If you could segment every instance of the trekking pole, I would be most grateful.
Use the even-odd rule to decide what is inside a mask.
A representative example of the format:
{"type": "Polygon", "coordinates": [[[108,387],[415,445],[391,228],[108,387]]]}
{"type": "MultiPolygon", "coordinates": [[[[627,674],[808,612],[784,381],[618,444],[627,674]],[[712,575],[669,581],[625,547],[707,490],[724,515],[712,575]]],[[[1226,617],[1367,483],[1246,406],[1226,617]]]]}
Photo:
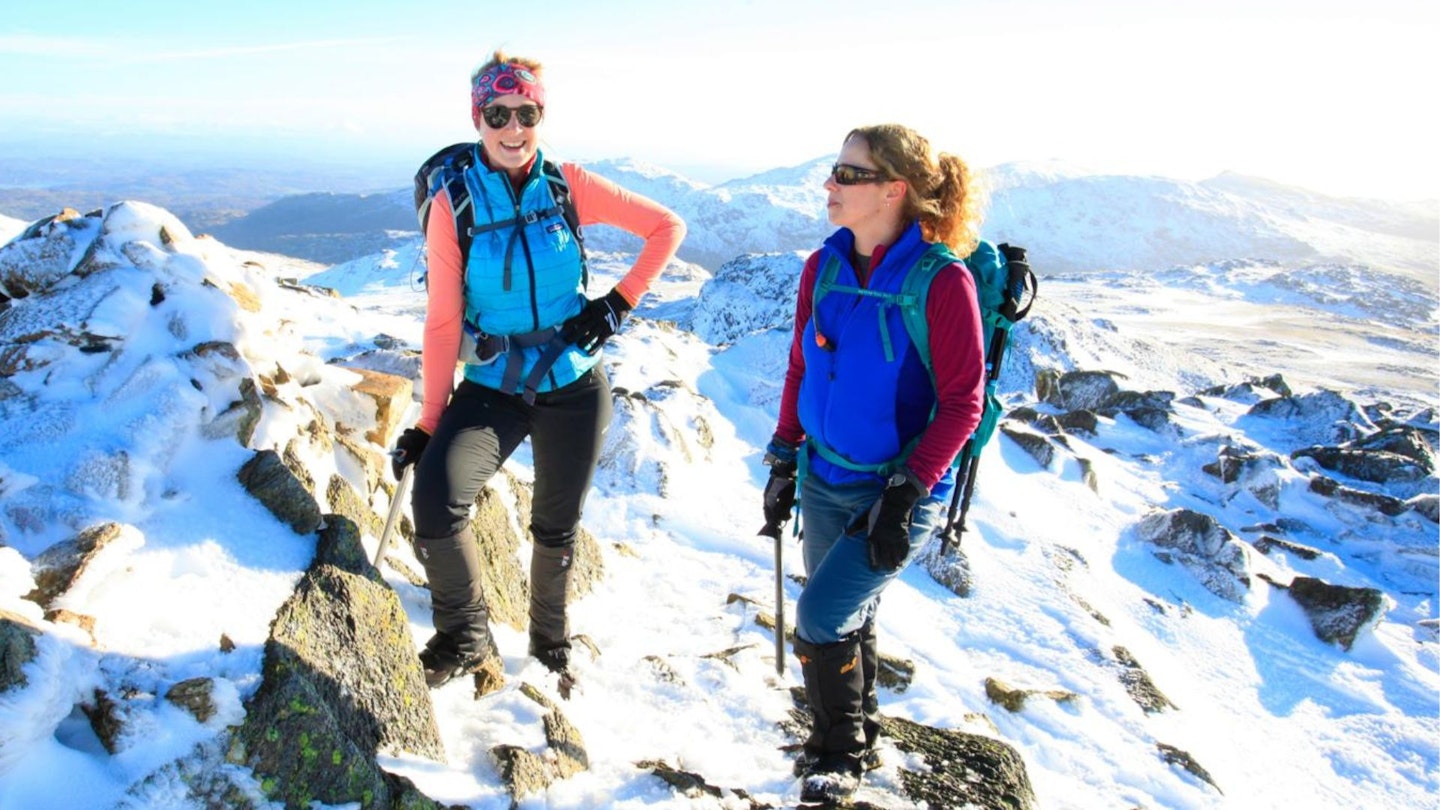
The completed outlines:
{"type": "MultiPolygon", "coordinates": [[[[940,557],[947,555],[949,544],[955,540],[957,517],[957,512],[960,506],[962,490],[969,488],[969,478],[971,466],[969,462],[974,442],[973,438],[967,441],[960,455],[965,461],[958,465],[958,471],[947,515],[946,522],[940,534],[940,557]]],[[[959,521],[963,533],[963,515],[959,521]]],[[[966,496],[965,501],[967,508],[969,500],[966,496]]]]}
{"type": "Polygon", "coordinates": [[[386,554],[396,524],[400,515],[413,473],[414,463],[405,465],[400,479],[397,484],[373,564],[378,569],[386,554]]]}
{"type": "Polygon", "coordinates": [[[783,575],[783,524],[767,522],[757,534],[772,538],[774,546],[775,572],[775,642],[776,673],[783,677],[785,669],[784,664],[784,598],[783,575]]]}

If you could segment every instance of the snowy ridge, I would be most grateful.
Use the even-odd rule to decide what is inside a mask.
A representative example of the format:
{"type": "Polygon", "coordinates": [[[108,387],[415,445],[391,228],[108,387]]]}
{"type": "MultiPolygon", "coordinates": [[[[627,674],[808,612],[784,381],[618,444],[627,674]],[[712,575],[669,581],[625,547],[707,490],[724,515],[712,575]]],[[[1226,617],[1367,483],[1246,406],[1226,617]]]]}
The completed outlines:
{"type": "MultiPolygon", "coordinates": [[[[1285,354],[1213,339],[1217,320],[1238,329],[1253,306],[1293,312],[1293,343],[1310,347],[1374,314],[1303,285],[1267,263],[1176,266],[1165,272],[1045,280],[1038,309],[1016,334],[1015,360],[1004,387],[1009,404],[1053,411],[1035,397],[1034,370],[1104,369],[1126,375],[1125,389],[1174,391],[1169,425],[1148,429],[1127,414],[1099,417],[1093,430],[1071,432],[1046,463],[1003,434],[988,446],[964,544],[975,587],[957,598],[915,565],[890,589],[880,616],[880,650],[915,662],[911,686],[880,693],[884,714],[995,736],[1020,750],[1040,807],[1427,806],[1440,788],[1440,655],[1437,651],[1435,521],[1415,507],[1389,514],[1312,491],[1317,462],[1289,454],[1316,441],[1369,432],[1383,415],[1436,431],[1435,415],[1409,406],[1390,411],[1298,386],[1292,412],[1256,408],[1281,396],[1245,382],[1247,365],[1294,380],[1285,354]],[[1136,528],[1154,510],[1182,508],[1209,515],[1232,535],[1250,582],[1235,600],[1216,594],[1184,559],[1164,560],[1136,528]],[[1383,592],[1384,608],[1347,649],[1322,641],[1284,585],[1300,575],[1383,592]],[[1071,702],[1035,697],[1013,713],[986,696],[989,677],[1026,689],[1068,691],[1071,702]],[[1231,448],[1264,462],[1233,484],[1201,470],[1231,448]],[[1152,710],[1138,706],[1133,687],[1137,664],[1170,705],[1152,710]],[[1210,779],[1166,761],[1164,745],[1188,752],[1210,779]],[[1291,546],[1261,554],[1257,541],[1279,533],[1291,546]]],[[[0,252],[0,280],[34,284],[0,309],[3,348],[38,334],[0,381],[0,608],[43,628],[25,683],[0,690],[0,808],[197,806],[181,781],[161,774],[176,759],[215,769],[234,767],[195,753],[197,744],[221,748],[256,687],[266,627],[314,552],[315,534],[295,534],[238,487],[234,472],[255,447],[283,451],[310,421],[363,423],[346,370],[326,361],[419,344],[424,297],[409,286],[403,251],[310,275],[347,298],[277,280],[278,273],[212,240],[193,238],[164,211],[130,202],[0,252]],[[88,632],[28,602],[39,554],[101,520],[124,527],[62,598],[67,611],[96,618],[88,632]],[[196,675],[214,678],[217,714],[203,723],[161,699],[131,699],[126,733],[106,752],[79,709],[95,689],[153,697],[196,675]],[[234,404],[248,381],[276,385],[247,442],[236,440],[234,404]],[[222,631],[238,645],[232,654],[216,650],[222,631]]],[[[758,537],[762,447],[773,428],[800,252],[741,257],[714,272],[676,262],[605,353],[617,409],[584,523],[606,551],[607,579],[574,606],[572,621],[602,652],[579,662],[582,690],[563,707],[590,749],[589,768],[524,801],[538,807],[722,807],[735,798],[685,798],[634,764],[658,757],[771,805],[793,802],[797,788],[779,745],[798,664],[774,681],[771,637],[739,594],[766,605],[773,585],[770,542],[758,537]]],[[[439,801],[482,809],[512,806],[488,753],[498,743],[540,748],[539,714],[514,686],[478,701],[460,682],[432,692],[446,756],[442,763],[386,753],[381,763],[439,801]]],[[[419,645],[431,631],[426,589],[387,569],[419,645]]],[[[1370,483],[1327,471],[1347,486],[1397,498],[1436,498],[1434,472],[1404,484],[1370,483]]],[[[496,627],[508,677],[537,677],[522,632],[496,627]]],[[[300,459],[317,480],[364,477],[339,450],[300,459]]],[[[885,765],[867,780],[895,808],[905,755],[887,747],[885,765]]],[[[600,290],[624,273],[632,257],[598,253],[593,267],[600,290]]],[[[1374,363],[1352,345],[1327,346],[1316,366],[1374,363]]],[[[1414,370],[1431,355],[1401,346],[1386,358],[1414,370]]],[[[1434,326],[1417,303],[1396,339],[1434,326]]],[[[506,467],[522,483],[532,477],[525,445],[506,467]]],[[[800,574],[798,546],[786,544],[786,572],[800,574]]],[[[1420,301],[1425,291],[1401,289],[1398,302],[1420,301]]]]}
{"type": "MultiPolygon", "coordinates": [[[[989,202],[984,234],[993,241],[1028,246],[1037,271],[1043,274],[1113,270],[1153,270],[1174,265],[1236,260],[1357,264],[1406,275],[1434,289],[1440,224],[1432,203],[1399,203],[1332,197],[1253,178],[1227,174],[1196,183],[1159,177],[1101,175],[1056,161],[1006,164],[976,171],[977,183],[989,202]]],[[[824,214],[824,183],[833,155],[712,186],[698,183],[660,167],[629,159],[582,163],[586,168],[674,209],[687,221],[690,230],[679,257],[713,271],[739,255],[813,249],[830,230],[824,214]]],[[[412,192],[405,189],[387,194],[353,195],[312,194],[286,198],[221,227],[216,235],[229,244],[338,264],[388,249],[401,250],[397,240],[416,239],[412,192]]],[[[606,226],[587,228],[587,247],[607,252],[635,252],[639,243],[634,237],[606,226]]]]}

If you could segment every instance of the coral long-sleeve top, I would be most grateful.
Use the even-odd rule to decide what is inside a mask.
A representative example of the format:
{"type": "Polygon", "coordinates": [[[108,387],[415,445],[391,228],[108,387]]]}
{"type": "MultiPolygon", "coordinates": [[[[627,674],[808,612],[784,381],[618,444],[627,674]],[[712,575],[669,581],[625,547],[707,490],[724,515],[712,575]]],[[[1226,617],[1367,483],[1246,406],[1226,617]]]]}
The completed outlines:
{"type": "MultiPolygon", "coordinates": [[[[456,364],[461,341],[464,310],[464,272],[448,195],[442,191],[433,200],[427,223],[428,298],[422,349],[422,406],[418,426],[427,432],[433,432],[453,392],[456,364]]],[[[634,306],[677,251],[686,231],[684,221],[662,205],[570,163],[561,165],[582,227],[598,223],[613,225],[643,238],[644,245],[632,266],[615,288],[634,306]]]]}

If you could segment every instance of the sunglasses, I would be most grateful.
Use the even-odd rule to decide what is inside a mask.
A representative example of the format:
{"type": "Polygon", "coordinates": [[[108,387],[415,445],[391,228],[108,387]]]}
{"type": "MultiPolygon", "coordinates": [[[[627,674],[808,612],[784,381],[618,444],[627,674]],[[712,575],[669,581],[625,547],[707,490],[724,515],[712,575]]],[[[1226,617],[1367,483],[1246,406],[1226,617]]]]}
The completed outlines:
{"type": "Polygon", "coordinates": [[[529,104],[513,108],[497,104],[484,107],[481,111],[481,117],[488,126],[495,129],[499,129],[508,125],[511,119],[512,111],[522,127],[533,128],[543,119],[543,108],[537,105],[529,104]]]}
{"type": "Polygon", "coordinates": [[[832,166],[831,176],[838,185],[852,185],[884,182],[888,180],[880,171],[841,163],[837,163],[832,166]]]}

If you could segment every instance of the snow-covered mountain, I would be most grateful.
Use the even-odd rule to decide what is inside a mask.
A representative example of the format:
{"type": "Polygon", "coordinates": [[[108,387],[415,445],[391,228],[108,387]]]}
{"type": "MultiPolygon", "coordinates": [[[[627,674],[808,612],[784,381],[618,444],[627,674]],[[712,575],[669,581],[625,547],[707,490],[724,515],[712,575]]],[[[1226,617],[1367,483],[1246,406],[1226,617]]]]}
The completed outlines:
{"type": "MultiPolygon", "coordinates": [[[[980,172],[989,202],[984,234],[993,241],[1025,245],[1041,274],[1114,270],[1137,270],[1238,259],[1350,263],[1395,271],[1435,286],[1440,219],[1433,204],[1398,204],[1331,197],[1254,178],[1226,175],[1195,183],[1157,177],[1107,176],[1056,163],[1004,164],[980,172]]],[[[606,160],[582,165],[678,211],[691,227],[679,257],[714,271],[729,260],[745,254],[810,250],[828,233],[822,184],[833,158],[826,157],[709,187],[658,167],[631,160],[606,160]]],[[[223,227],[216,236],[238,246],[337,263],[417,239],[410,191],[384,195],[311,195],[283,200],[223,227]]],[[[624,233],[599,225],[586,232],[591,248],[614,252],[635,251],[638,241],[624,233]]]]}
{"type": "MultiPolygon", "coordinates": [[[[427,590],[403,541],[382,571],[369,568],[391,487],[382,454],[405,415],[424,307],[411,247],[325,269],[226,248],[146,204],[130,203],[48,224],[0,251],[0,742],[0,808],[276,806],[321,788],[281,781],[266,744],[306,773],[362,776],[378,763],[387,794],[468,807],[763,807],[792,803],[796,789],[785,754],[797,664],[775,679],[771,632],[756,623],[772,598],[772,546],[757,536],[764,442],[773,428],[801,251],[742,256],[714,270],[675,262],[606,352],[617,412],[585,518],[605,573],[574,606],[573,624],[595,650],[579,660],[582,690],[563,702],[525,651],[524,631],[496,620],[506,684],[479,699],[463,684],[413,690],[413,649],[430,634],[427,590]],[[327,624],[366,639],[392,604],[403,638],[360,650],[370,661],[395,661],[383,686],[351,670],[331,700],[306,692],[277,705],[274,680],[307,640],[289,628],[306,598],[351,593],[346,615],[327,624]],[[330,749],[261,724],[344,711],[360,703],[391,744],[330,749]],[[434,726],[402,738],[401,710],[368,701],[399,697],[434,726]],[[512,799],[522,761],[547,778],[512,799]],[[344,525],[364,544],[345,563],[344,525]]],[[[1236,259],[1044,278],[1035,313],[1018,328],[1002,387],[1010,417],[987,451],[959,558],[926,557],[887,592],[879,645],[905,675],[881,691],[885,715],[993,740],[1016,750],[1037,807],[1428,807],[1440,786],[1440,646],[1437,642],[1435,311],[1431,287],[1394,285],[1356,265],[1236,259]]],[[[942,772],[888,737],[885,766],[868,777],[871,807],[915,807],[906,786],[942,772]]],[[[478,507],[507,537],[524,525],[530,458],[523,447],[478,507]]],[[[713,189],[754,201],[752,231],[799,213],[765,184],[713,189]]],[[[596,252],[591,265],[602,288],[624,273],[631,256],[596,252]]],[[[328,806],[367,806],[357,793],[326,793],[328,806]]],[[[691,235],[724,241],[704,231],[731,223],[695,218],[691,235]]],[[[528,554],[522,530],[496,564],[528,554]]],[[[798,546],[786,544],[785,570],[799,574],[798,546]]]]}

